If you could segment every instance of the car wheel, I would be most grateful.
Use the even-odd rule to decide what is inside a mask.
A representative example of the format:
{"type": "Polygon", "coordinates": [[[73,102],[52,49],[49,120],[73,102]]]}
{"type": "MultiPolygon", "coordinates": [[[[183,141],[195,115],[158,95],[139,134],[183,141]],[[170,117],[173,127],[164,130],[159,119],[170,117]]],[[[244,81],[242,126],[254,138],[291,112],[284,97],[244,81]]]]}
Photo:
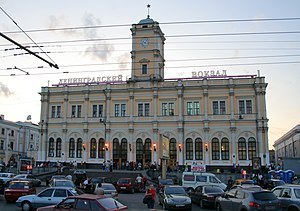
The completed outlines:
{"type": "Polygon", "coordinates": [[[166,203],[162,203],[162,206],[163,210],[167,210],[167,208],[165,204],[166,203]]]}
{"type": "Polygon", "coordinates": [[[200,199],[199,204],[200,207],[203,208],[204,208],[204,204],[202,199],[200,199]]]}
{"type": "Polygon", "coordinates": [[[25,200],[22,204],[22,206],[21,206],[23,211],[31,211],[32,210],[32,206],[30,202],[26,201],[25,200]]]}
{"type": "Polygon", "coordinates": [[[218,203],[216,205],[216,210],[218,211],[222,211],[221,205],[218,203]]]}

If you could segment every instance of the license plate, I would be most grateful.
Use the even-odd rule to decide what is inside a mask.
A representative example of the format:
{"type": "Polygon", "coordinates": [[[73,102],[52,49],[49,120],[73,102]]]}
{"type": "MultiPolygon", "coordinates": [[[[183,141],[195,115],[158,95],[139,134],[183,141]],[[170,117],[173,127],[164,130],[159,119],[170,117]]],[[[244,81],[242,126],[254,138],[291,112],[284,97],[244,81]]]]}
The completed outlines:
{"type": "Polygon", "coordinates": [[[126,187],[121,187],[121,189],[126,189],[126,187]]]}
{"type": "Polygon", "coordinates": [[[266,210],[275,210],[275,206],[266,206],[266,210]]]}
{"type": "Polygon", "coordinates": [[[176,207],[183,207],[185,205],[176,205],[176,207]]]}

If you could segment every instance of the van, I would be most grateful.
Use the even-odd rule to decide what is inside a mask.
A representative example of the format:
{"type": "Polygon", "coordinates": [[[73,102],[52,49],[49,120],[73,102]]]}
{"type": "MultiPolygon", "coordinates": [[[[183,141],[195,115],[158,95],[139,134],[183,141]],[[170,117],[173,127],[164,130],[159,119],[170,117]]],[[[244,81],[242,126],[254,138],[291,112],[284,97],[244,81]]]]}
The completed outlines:
{"type": "Polygon", "coordinates": [[[201,172],[183,172],[182,177],[182,186],[188,191],[186,192],[194,191],[196,187],[206,185],[214,185],[218,186],[224,190],[227,188],[227,185],[221,182],[215,175],[211,173],[201,172]]]}

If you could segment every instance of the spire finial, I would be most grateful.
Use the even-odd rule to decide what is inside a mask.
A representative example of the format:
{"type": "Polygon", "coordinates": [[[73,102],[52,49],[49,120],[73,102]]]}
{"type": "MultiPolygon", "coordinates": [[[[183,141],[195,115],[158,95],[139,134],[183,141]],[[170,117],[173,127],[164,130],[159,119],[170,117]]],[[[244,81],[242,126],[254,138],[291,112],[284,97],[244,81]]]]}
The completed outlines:
{"type": "Polygon", "coordinates": [[[148,4],[147,6],[148,12],[147,18],[150,18],[150,13],[149,15],[150,10],[149,12],[150,9],[150,6],[152,5],[148,4]]]}

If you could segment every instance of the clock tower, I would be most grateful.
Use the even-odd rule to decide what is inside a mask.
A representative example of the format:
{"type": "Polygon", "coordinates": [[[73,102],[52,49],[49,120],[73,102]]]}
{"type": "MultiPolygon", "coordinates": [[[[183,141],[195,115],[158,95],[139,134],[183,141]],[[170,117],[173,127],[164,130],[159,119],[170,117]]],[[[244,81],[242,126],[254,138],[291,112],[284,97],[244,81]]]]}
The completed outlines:
{"type": "Polygon", "coordinates": [[[158,81],[163,81],[164,77],[164,43],[165,39],[164,35],[159,26],[159,23],[150,18],[148,14],[148,18],[142,20],[137,24],[133,24],[131,29],[132,35],[132,52],[131,50],[132,65],[131,80],[136,81],[147,81],[151,80],[158,81]]]}

